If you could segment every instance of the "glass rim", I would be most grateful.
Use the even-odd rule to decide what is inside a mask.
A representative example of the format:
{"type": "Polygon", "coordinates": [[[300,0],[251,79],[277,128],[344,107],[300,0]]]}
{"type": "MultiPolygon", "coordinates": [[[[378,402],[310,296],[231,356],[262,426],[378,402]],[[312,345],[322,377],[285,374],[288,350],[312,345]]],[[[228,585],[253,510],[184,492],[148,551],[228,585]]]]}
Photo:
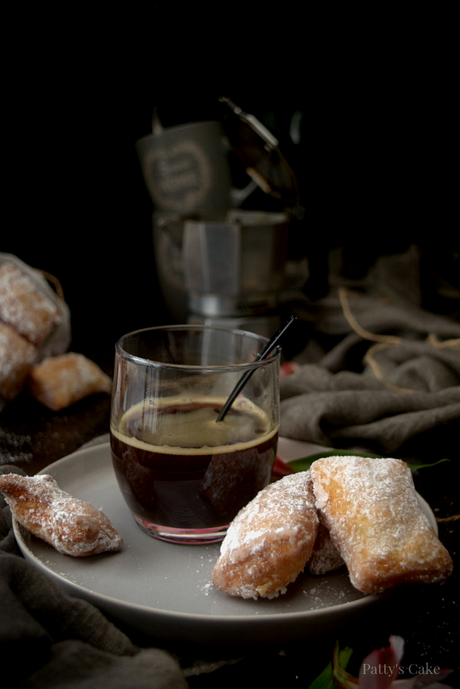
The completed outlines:
{"type": "Polygon", "coordinates": [[[200,372],[211,371],[215,372],[222,371],[239,371],[256,370],[275,362],[280,356],[281,348],[277,345],[269,356],[259,361],[243,362],[232,364],[203,365],[189,364],[179,364],[171,362],[165,362],[147,358],[132,354],[123,347],[127,339],[143,333],[159,331],[190,331],[194,330],[205,331],[215,331],[225,333],[230,333],[247,337],[264,345],[268,342],[268,338],[262,335],[241,329],[215,325],[193,324],[175,324],[173,325],[163,325],[143,328],[126,333],[117,340],[115,346],[116,353],[124,359],[141,365],[175,370],[200,372]]]}

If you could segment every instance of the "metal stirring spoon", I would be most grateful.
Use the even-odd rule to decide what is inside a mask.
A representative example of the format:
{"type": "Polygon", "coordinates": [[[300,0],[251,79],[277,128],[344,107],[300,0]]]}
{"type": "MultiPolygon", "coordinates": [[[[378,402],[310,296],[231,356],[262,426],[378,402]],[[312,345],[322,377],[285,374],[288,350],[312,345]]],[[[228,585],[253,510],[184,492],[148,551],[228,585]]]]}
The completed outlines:
{"type": "MultiPolygon", "coordinates": [[[[216,420],[216,423],[222,421],[236,398],[256,369],[251,369],[242,376],[229,396],[225,404],[222,408],[216,420]]],[[[268,356],[276,346],[281,337],[296,318],[294,314],[269,340],[265,346],[254,359],[255,362],[263,360],[268,357],[268,356]]]]}

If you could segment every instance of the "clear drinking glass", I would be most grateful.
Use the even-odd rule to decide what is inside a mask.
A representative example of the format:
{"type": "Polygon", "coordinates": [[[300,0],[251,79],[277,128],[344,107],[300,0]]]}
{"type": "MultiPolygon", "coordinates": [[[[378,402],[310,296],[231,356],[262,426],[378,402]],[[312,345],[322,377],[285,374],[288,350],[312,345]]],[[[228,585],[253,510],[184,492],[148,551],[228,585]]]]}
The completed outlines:
{"type": "Polygon", "coordinates": [[[177,543],[208,543],[223,540],[229,523],[239,510],[269,483],[276,454],[279,424],[279,348],[263,361],[253,361],[267,342],[266,338],[244,331],[197,325],[177,325],[145,329],[124,335],[116,344],[115,365],[110,434],[113,465],[122,494],[137,524],[147,533],[156,538],[177,543]],[[217,422],[219,412],[241,376],[251,369],[252,375],[222,420],[217,422]]]}

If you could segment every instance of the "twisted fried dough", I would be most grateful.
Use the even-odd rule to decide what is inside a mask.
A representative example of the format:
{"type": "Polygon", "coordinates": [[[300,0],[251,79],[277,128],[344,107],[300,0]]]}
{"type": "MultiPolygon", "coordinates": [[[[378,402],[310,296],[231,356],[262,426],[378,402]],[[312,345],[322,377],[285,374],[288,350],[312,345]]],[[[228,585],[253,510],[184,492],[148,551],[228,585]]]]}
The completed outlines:
{"type": "Polygon", "coordinates": [[[76,557],[82,557],[120,549],[122,545],[122,538],[105,515],[90,504],[77,499],[60,489],[56,481],[49,475],[42,474],[30,477],[12,473],[0,476],[0,489],[10,507],[13,517],[29,531],[54,547],[60,553],[76,557]]]}

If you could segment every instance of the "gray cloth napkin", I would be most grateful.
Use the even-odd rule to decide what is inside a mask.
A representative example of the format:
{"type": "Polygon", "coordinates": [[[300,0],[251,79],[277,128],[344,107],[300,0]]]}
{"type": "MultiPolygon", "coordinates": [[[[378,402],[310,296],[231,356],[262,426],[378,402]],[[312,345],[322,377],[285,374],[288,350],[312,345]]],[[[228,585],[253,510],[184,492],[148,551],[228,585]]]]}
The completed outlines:
{"type": "MultiPolygon", "coordinates": [[[[10,510],[0,493],[0,643],[2,651],[2,677],[9,678],[13,685],[30,689],[48,689],[70,687],[78,689],[106,686],[112,689],[177,689],[189,687],[184,674],[175,658],[164,650],[155,648],[140,648],[134,645],[129,638],[102,615],[98,609],[85,601],[65,595],[52,581],[21,556],[12,531],[10,510]]],[[[5,466],[0,469],[1,473],[24,473],[20,468],[5,466]]]]}
{"type": "Polygon", "coordinates": [[[428,312],[420,306],[418,290],[417,255],[411,250],[404,256],[384,257],[356,291],[355,285],[338,284],[328,297],[316,304],[313,317],[315,333],[334,335],[338,340],[331,350],[313,360],[310,353],[319,351],[309,342],[299,356],[300,369],[281,381],[281,436],[339,448],[425,459],[436,456],[453,458],[458,456],[458,432],[460,417],[460,327],[454,318],[428,312]]]}

